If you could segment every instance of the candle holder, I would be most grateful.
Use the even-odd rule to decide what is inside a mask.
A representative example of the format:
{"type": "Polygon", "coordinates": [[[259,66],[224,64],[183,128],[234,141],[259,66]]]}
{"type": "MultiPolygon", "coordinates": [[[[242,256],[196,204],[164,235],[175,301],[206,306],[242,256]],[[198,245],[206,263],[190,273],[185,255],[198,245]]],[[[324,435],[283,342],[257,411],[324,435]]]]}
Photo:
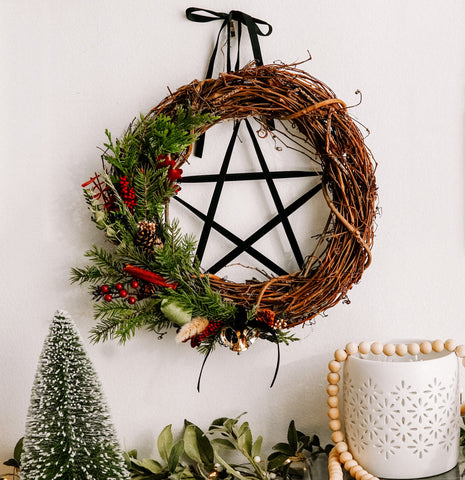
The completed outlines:
{"type": "Polygon", "coordinates": [[[371,358],[349,357],[344,366],[344,412],[346,437],[351,453],[370,473],[382,478],[417,478],[440,474],[452,469],[457,463],[459,450],[459,434],[460,416],[457,357],[452,353],[444,351],[425,357],[418,355],[416,359],[409,357],[388,357],[378,356],[371,358]]]}
{"type": "Polygon", "coordinates": [[[348,343],[346,348],[335,351],[334,359],[329,362],[328,386],[329,426],[333,432],[331,438],[336,444],[329,456],[329,466],[330,480],[343,480],[341,464],[358,480],[373,480],[379,477],[395,479],[419,478],[441,474],[450,470],[457,464],[459,451],[460,416],[464,409],[460,404],[459,389],[458,358],[465,367],[465,345],[457,345],[451,338],[444,342],[438,339],[433,342],[388,344],[374,342],[348,343]],[[344,413],[345,435],[342,430],[338,397],[340,372],[344,363],[344,413]]]}

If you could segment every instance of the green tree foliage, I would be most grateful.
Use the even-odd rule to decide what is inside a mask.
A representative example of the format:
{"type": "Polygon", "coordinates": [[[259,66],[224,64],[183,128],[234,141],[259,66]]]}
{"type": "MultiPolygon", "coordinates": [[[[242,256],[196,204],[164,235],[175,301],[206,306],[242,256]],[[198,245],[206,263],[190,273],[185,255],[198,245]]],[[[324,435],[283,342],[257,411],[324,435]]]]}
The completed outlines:
{"type": "Polygon", "coordinates": [[[42,350],[32,390],[21,459],[21,480],[123,480],[129,477],[104,398],[101,386],[91,362],[86,353],[80,337],[70,317],[63,311],[55,314],[42,350]]]}

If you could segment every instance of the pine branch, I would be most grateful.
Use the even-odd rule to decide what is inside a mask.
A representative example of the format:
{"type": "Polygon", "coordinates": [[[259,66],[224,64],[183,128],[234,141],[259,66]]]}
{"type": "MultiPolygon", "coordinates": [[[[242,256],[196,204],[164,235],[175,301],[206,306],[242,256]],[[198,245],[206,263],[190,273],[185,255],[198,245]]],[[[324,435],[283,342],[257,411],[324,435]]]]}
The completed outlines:
{"type": "Polygon", "coordinates": [[[135,330],[147,325],[153,327],[159,323],[161,327],[166,326],[167,322],[165,318],[159,313],[158,306],[160,301],[156,299],[147,299],[138,302],[134,305],[130,305],[123,300],[115,300],[110,303],[99,303],[95,305],[95,317],[99,322],[91,331],[91,337],[92,342],[106,341],[110,339],[119,339],[120,343],[124,343],[135,334],[135,330]]]}
{"type": "Polygon", "coordinates": [[[70,280],[72,284],[75,283],[84,284],[82,283],[88,282],[94,284],[101,280],[104,276],[98,268],[93,265],[82,268],[72,268],[70,280]]]}
{"type": "Polygon", "coordinates": [[[184,289],[178,289],[167,292],[166,296],[164,297],[175,302],[184,310],[192,312],[193,317],[199,316],[204,317],[210,320],[215,319],[215,321],[226,321],[231,319],[236,314],[236,307],[231,303],[224,301],[219,293],[211,292],[195,292],[184,289]]]}
{"type": "Polygon", "coordinates": [[[288,331],[276,330],[276,340],[271,334],[262,331],[260,334],[260,338],[274,343],[279,343],[283,343],[288,346],[290,343],[295,342],[300,340],[295,334],[288,331]]]}
{"type": "Polygon", "coordinates": [[[120,149],[121,143],[117,138],[116,143],[113,143],[111,133],[106,128],[105,133],[108,139],[108,143],[104,143],[106,150],[103,155],[103,158],[111,165],[115,168],[122,173],[127,175],[127,171],[125,167],[121,158],[121,147],[120,149]]]}
{"type": "Polygon", "coordinates": [[[137,205],[135,209],[134,216],[140,220],[153,220],[159,222],[163,215],[164,205],[171,194],[172,188],[166,189],[166,169],[161,169],[147,168],[145,171],[139,170],[135,172],[134,179],[134,188],[137,201],[137,205]]]}
{"type": "Polygon", "coordinates": [[[94,245],[91,250],[87,251],[84,255],[92,260],[98,270],[103,274],[108,275],[119,276],[123,276],[123,267],[120,263],[117,257],[113,254],[105,250],[94,245]]]}

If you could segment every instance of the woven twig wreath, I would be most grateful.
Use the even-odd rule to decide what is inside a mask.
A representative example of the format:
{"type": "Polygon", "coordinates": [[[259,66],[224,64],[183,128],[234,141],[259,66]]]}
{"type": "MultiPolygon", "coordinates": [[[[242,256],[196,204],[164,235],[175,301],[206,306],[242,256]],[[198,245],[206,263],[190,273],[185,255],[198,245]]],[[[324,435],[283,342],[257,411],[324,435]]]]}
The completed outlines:
{"type": "Polygon", "coordinates": [[[346,105],[324,84],[292,65],[248,66],[240,71],[222,74],[218,79],[194,81],[172,93],[146,115],[131,124],[120,140],[113,140],[109,132],[103,159],[105,168],[83,184],[85,197],[97,228],[104,231],[113,246],[111,250],[94,247],[85,254],[94,264],[73,270],[72,282],[90,283],[97,323],[90,336],[95,341],[117,338],[124,342],[139,328],[146,327],[163,336],[165,327],[180,327],[176,340],[186,342],[206,353],[218,342],[238,352],[244,350],[258,337],[278,343],[292,341],[294,335],[282,330],[308,321],[342,300],[370,263],[376,205],[375,163],[356,124],[348,114],[346,105]],[[313,251],[306,256],[299,271],[269,278],[265,281],[251,279],[243,283],[231,282],[202,270],[195,255],[195,243],[188,234],[182,234],[176,222],[168,220],[167,209],[171,198],[177,194],[183,166],[191,154],[194,140],[216,123],[231,120],[237,121],[253,117],[260,121],[261,131],[279,139],[280,130],[269,127],[285,120],[286,135],[304,142],[303,148],[313,167],[317,162],[324,196],[330,210],[329,217],[313,251]]]}
{"type": "MultiPolygon", "coordinates": [[[[370,264],[376,206],[375,163],[360,131],[348,113],[346,105],[324,84],[305,72],[292,66],[274,64],[256,67],[248,66],[239,71],[221,74],[219,78],[193,82],[180,88],[151,110],[149,116],[164,114],[173,117],[178,105],[191,105],[194,111],[208,112],[220,118],[216,122],[259,116],[263,125],[270,119],[292,121],[298,130],[314,148],[322,166],[322,187],[325,199],[330,209],[330,239],[323,260],[309,255],[301,271],[276,277],[264,282],[252,281],[244,283],[229,282],[215,276],[210,277],[211,284],[225,299],[246,307],[256,306],[260,309],[270,309],[283,315],[289,327],[305,322],[338,303],[361,277],[363,272],[370,264]]],[[[180,167],[192,153],[190,148],[176,163],[180,167]]]]}

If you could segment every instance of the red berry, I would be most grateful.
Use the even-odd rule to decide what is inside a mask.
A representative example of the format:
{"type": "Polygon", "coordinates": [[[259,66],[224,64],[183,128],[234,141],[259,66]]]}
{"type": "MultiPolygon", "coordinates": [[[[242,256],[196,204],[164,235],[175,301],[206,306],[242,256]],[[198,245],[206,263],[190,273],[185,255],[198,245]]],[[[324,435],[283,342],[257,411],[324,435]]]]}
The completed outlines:
{"type": "Polygon", "coordinates": [[[139,283],[136,281],[132,281],[131,284],[132,288],[136,289],[139,288],[139,283]]]}
{"type": "Polygon", "coordinates": [[[131,298],[130,296],[127,300],[129,304],[134,305],[136,302],[136,298],[131,296],[131,298]]]}
{"type": "Polygon", "coordinates": [[[123,298],[127,296],[128,294],[128,292],[126,290],[122,289],[120,289],[119,292],[119,296],[123,298]]]}
{"type": "Polygon", "coordinates": [[[107,285],[103,285],[102,287],[101,285],[101,292],[104,293],[104,294],[109,292],[109,287],[107,285]]]}
{"type": "Polygon", "coordinates": [[[115,286],[115,287],[117,290],[121,290],[123,289],[123,285],[121,283],[117,283],[115,286]]]}
{"type": "Polygon", "coordinates": [[[111,302],[112,300],[112,295],[110,294],[108,294],[104,296],[104,300],[107,302],[111,302]]]}

